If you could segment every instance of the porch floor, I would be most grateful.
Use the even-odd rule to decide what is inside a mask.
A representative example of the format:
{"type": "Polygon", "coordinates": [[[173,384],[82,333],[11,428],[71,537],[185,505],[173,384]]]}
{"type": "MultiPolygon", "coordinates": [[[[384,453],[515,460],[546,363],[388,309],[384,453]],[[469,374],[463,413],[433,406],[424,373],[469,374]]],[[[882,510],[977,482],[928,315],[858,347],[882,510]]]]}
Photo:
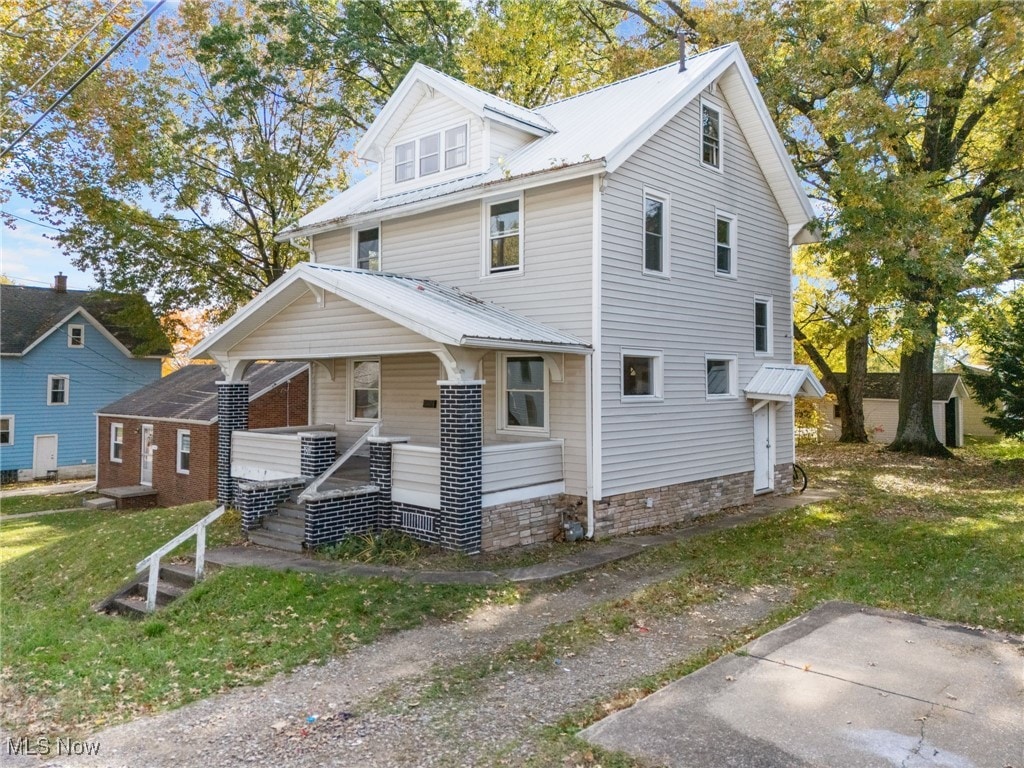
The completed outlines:
{"type": "Polygon", "coordinates": [[[356,455],[347,460],[344,465],[321,485],[321,490],[348,488],[366,485],[370,483],[370,458],[356,455]]]}
{"type": "Polygon", "coordinates": [[[158,491],[151,486],[141,485],[111,487],[96,490],[101,495],[115,500],[116,509],[133,509],[144,508],[148,506],[155,506],[158,491]]]}

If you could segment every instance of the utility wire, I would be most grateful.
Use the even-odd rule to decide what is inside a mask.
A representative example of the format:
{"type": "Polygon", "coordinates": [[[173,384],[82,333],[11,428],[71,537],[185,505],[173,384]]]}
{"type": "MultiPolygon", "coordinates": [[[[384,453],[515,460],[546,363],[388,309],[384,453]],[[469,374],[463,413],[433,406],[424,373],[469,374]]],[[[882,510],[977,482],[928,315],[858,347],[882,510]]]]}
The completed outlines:
{"type": "Polygon", "coordinates": [[[30,86],[23,93],[11,100],[11,105],[0,114],[0,118],[12,111],[16,102],[22,101],[47,77],[84,41],[104,22],[110,17],[117,8],[122,4],[124,0],[117,0],[108,12],[98,21],[54,63],[30,86]]]}
{"type": "Polygon", "coordinates": [[[52,229],[60,232],[64,232],[61,228],[23,217],[19,215],[6,211],[0,211],[0,216],[8,216],[28,223],[37,226],[52,229]]]}
{"type": "Polygon", "coordinates": [[[4,157],[33,130],[68,97],[126,41],[164,4],[165,0],[158,0],[150,10],[120,38],[116,41],[112,47],[102,56],[80,77],[31,125],[27,128],[5,148],[0,153],[0,160],[4,157]]]}

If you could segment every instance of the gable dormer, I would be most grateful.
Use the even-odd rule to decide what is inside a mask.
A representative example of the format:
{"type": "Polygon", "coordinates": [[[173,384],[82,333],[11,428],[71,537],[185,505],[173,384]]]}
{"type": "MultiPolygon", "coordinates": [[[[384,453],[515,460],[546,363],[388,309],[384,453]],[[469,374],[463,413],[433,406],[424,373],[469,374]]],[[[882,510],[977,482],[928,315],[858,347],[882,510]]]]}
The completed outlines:
{"type": "Polygon", "coordinates": [[[359,157],[379,163],[379,196],[385,197],[484,172],[496,162],[529,143],[554,131],[549,122],[537,113],[467,85],[421,64],[415,64],[355,148],[359,157]]]}

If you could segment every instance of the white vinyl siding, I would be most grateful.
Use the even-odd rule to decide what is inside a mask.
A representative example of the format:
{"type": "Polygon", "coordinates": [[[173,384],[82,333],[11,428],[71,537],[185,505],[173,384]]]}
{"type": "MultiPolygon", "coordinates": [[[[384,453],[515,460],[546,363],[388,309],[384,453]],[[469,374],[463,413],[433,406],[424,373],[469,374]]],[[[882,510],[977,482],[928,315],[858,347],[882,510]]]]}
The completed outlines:
{"type": "Polygon", "coordinates": [[[311,240],[313,252],[310,261],[329,265],[346,267],[353,266],[355,262],[356,241],[352,228],[344,228],[313,236],[311,240]]]}
{"type": "Polygon", "coordinates": [[[380,170],[380,195],[386,196],[461,177],[479,165],[477,158],[482,158],[482,122],[456,102],[439,93],[425,95],[410,108],[408,115],[387,142],[380,170]],[[467,126],[467,163],[449,168],[444,167],[445,132],[462,126],[467,126]],[[396,181],[396,147],[413,143],[414,157],[412,168],[414,176],[402,181],[396,181]],[[437,140],[435,155],[433,142],[435,136],[437,140]]]}
{"type": "MultiPolygon", "coordinates": [[[[721,109],[722,144],[728,148],[728,174],[701,172],[699,116],[700,103],[693,101],[607,179],[602,197],[602,330],[601,382],[602,398],[602,489],[604,496],[753,470],[751,405],[742,397],[710,401],[706,399],[706,354],[735,355],[739,388],[754,375],[763,361],[754,355],[751,339],[751,309],[754,296],[789,296],[791,275],[788,227],[727,106],[721,109]],[[642,256],[640,219],[644,188],[662,189],[672,198],[670,280],[659,281],[656,292],[637,266],[642,256]],[[664,352],[664,400],[639,407],[622,398],[622,352],[636,347],[639,341],[664,352]],[[743,200],[743,222],[737,233],[737,280],[721,280],[714,271],[716,210],[727,211],[743,200]]],[[[777,462],[792,461],[791,405],[783,404],[778,408],[777,462]]],[[[772,342],[775,351],[789,350],[788,312],[778,311],[773,319],[772,342]]],[[[786,351],[779,362],[789,362],[792,353],[786,351]]]]}
{"type": "Polygon", "coordinates": [[[491,121],[489,129],[489,159],[488,166],[495,163],[502,163],[508,159],[510,155],[537,138],[536,137],[506,125],[491,121]]]}

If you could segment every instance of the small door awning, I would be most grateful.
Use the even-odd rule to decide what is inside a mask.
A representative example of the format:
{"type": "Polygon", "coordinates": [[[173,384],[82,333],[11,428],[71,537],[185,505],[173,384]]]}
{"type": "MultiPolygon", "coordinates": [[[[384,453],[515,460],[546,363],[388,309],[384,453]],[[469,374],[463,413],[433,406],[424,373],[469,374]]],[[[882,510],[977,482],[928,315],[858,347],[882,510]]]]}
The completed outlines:
{"type": "Polygon", "coordinates": [[[795,397],[823,398],[826,393],[825,388],[807,365],[763,364],[744,389],[747,399],[758,401],[790,401],[795,397]]]}

